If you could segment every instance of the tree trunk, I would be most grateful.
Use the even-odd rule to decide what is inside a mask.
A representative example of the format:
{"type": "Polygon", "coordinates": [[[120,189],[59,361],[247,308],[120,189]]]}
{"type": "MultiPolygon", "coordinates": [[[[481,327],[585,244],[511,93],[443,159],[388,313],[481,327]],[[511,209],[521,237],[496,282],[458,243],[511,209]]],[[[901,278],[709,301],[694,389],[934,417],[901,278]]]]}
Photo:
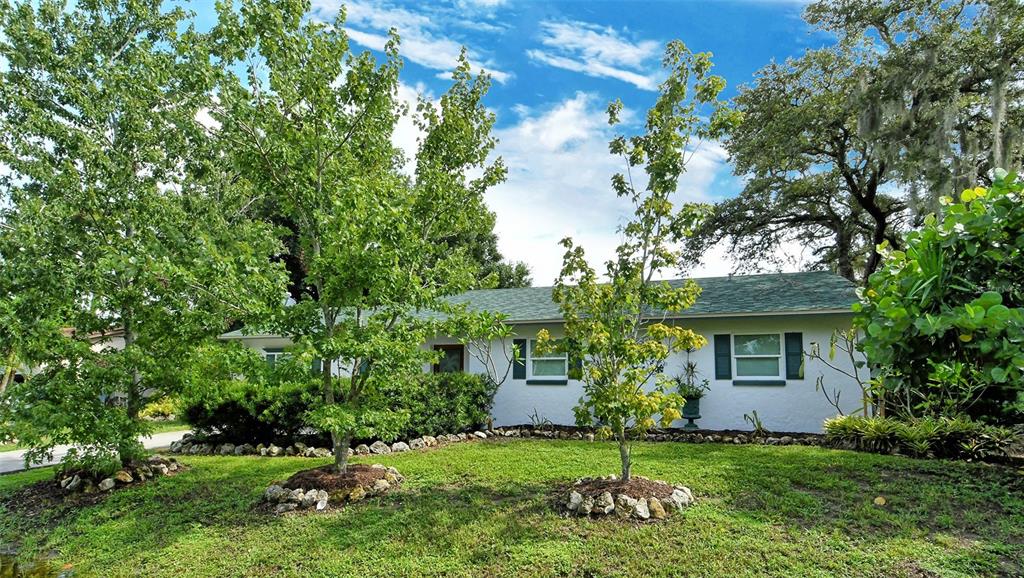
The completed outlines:
{"type": "Polygon", "coordinates": [[[0,395],[4,392],[9,384],[13,382],[16,362],[13,352],[8,358],[4,367],[4,371],[0,379],[0,395]]]}
{"type": "Polygon", "coordinates": [[[339,436],[336,432],[332,432],[331,436],[336,470],[339,474],[343,473],[347,470],[348,456],[348,451],[352,437],[349,431],[339,436]]]}
{"type": "MultiPolygon", "coordinates": [[[[142,381],[141,374],[136,367],[132,372],[131,380],[127,391],[126,414],[130,421],[134,423],[139,420],[142,393],[140,389],[142,381]]],[[[138,452],[139,448],[139,442],[135,437],[136,429],[132,428],[132,439],[124,439],[118,449],[119,454],[123,465],[127,465],[138,452]]],[[[125,349],[127,350],[133,346],[136,340],[136,335],[132,326],[130,314],[122,313],[125,349]]]]}
{"type": "Polygon", "coordinates": [[[619,443],[619,450],[621,462],[621,481],[626,482],[630,481],[631,471],[631,449],[627,440],[624,428],[620,428],[616,436],[619,443]]]}

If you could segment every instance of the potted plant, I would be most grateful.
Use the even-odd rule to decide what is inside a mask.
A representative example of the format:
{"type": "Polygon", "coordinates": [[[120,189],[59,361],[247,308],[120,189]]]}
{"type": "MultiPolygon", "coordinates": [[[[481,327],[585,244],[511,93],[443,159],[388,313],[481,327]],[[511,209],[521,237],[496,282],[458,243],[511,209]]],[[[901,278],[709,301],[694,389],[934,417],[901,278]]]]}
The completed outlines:
{"type": "Polygon", "coordinates": [[[686,400],[682,410],[682,417],[688,420],[682,429],[698,429],[693,420],[700,419],[700,400],[709,389],[709,380],[701,379],[695,363],[690,358],[690,351],[687,351],[687,358],[682,373],[674,378],[678,393],[686,400]]]}

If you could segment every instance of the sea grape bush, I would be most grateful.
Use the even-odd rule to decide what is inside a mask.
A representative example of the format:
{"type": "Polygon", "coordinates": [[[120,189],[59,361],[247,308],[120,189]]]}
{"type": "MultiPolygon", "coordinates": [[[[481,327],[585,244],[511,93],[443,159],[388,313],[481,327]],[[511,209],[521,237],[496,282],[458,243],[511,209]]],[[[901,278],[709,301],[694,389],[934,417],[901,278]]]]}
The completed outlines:
{"type": "Polygon", "coordinates": [[[862,291],[854,326],[864,332],[863,349],[879,378],[881,402],[887,412],[906,417],[967,415],[988,420],[1019,421],[1024,407],[1024,259],[1024,183],[1001,170],[991,187],[964,190],[958,201],[946,196],[941,201],[946,208],[941,216],[929,215],[920,229],[906,234],[904,251],[884,248],[884,262],[862,291]]]}

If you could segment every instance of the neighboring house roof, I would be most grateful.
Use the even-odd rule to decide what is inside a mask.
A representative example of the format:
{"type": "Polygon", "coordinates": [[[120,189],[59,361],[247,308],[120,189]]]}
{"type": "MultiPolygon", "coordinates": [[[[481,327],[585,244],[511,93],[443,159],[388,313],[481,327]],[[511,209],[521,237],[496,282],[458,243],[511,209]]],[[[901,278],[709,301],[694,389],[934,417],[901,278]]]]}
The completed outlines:
{"type": "MultiPolygon", "coordinates": [[[[842,277],[829,272],[802,272],[694,278],[703,291],[694,306],[670,317],[675,318],[746,316],[792,314],[852,313],[851,307],[857,300],[854,284],[842,277]]],[[[552,287],[529,287],[525,288],[473,290],[451,297],[450,302],[467,304],[469,309],[490,311],[506,315],[508,323],[545,322],[561,320],[561,314],[558,305],[552,301],[552,287]]],[[[239,330],[224,334],[222,338],[235,339],[246,336],[239,330]]],[[[669,280],[670,285],[680,286],[685,280],[669,280]]]]}

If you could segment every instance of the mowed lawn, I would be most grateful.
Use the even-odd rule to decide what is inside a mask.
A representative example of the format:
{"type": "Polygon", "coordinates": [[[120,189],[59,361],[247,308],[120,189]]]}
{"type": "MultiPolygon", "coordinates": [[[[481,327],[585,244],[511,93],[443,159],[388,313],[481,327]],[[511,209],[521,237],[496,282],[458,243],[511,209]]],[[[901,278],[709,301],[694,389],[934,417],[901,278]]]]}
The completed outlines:
{"type": "MultiPolygon", "coordinates": [[[[691,486],[700,501],[685,512],[659,524],[563,518],[552,509],[552,489],[581,476],[616,472],[618,456],[613,444],[565,441],[491,440],[365,460],[397,466],[408,479],[398,492],[326,514],[299,514],[280,518],[253,511],[267,485],[298,470],[327,462],[300,458],[192,457],[181,459],[192,468],[179,476],[114,493],[98,504],[73,512],[48,511],[35,520],[0,511],[0,543],[19,543],[24,560],[39,552],[55,552],[54,567],[71,564],[76,576],[474,576],[938,576],[1018,575],[1024,572],[1024,476],[1011,468],[944,461],[928,461],[815,448],[666,443],[635,445],[637,473],[691,486]],[[884,507],[872,503],[879,495],[886,499],[884,507]]],[[[8,493],[49,473],[37,471],[0,477],[0,494],[8,493]]]]}

